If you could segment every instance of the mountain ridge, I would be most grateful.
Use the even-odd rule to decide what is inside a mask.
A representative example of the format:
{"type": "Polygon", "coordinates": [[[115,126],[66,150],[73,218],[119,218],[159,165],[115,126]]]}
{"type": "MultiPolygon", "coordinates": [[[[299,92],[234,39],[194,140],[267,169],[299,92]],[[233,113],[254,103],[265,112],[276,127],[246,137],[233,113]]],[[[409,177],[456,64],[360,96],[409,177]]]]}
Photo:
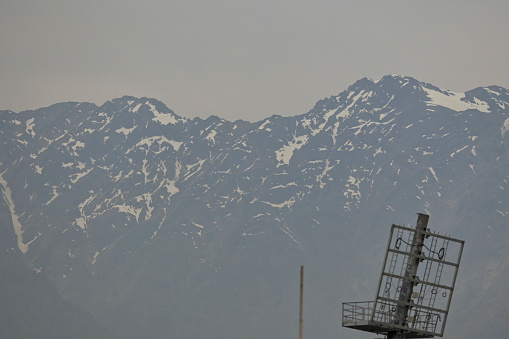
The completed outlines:
{"type": "MultiPolygon", "coordinates": [[[[471,288],[483,279],[477,271],[485,267],[505,267],[494,259],[509,257],[502,240],[507,231],[509,163],[507,145],[509,91],[498,87],[480,87],[464,93],[449,92],[409,77],[386,76],[377,82],[364,77],[336,96],[322,99],[307,113],[291,117],[272,116],[256,122],[228,121],[218,117],[186,119],[155,99],[126,96],[108,101],[101,106],[85,103],[61,103],[37,110],[17,113],[0,110],[0,179],[4,205],[8,208],[17,245],[28,265],[48,279],[65,300],[81,306],[96,318],[109,325],[108,331],[124,337],[163,337],[165,332],[181,338],[213,333],[218,337],[257,336],[262,321],[266,336],[292,337],[290,317],[281,317],[295,306],[289,282],[293,268],[303,263],[311,267],[310,330],[324,337],[341,333],[338,314],[343,296],[373,297],[379,262],[373,259],[383,251],[387,227],[417,212],[427,212],[440,231],[467,239],[466,261],[476,270],[467,270],[471,288]],[[493,251],[484,259],[475,259],[487,246],[493,251]],[[469,240],[480,243],[470,250],[469,240]],[[349,264],[351,252],[358,256],[349,264]],[[335,289],[333,281],[342,282],[335,289]]],[[[459,280],[459,305],[487,307],[482,301],[469,301],[459,280]]],[[[493,297],[488,287],[481,292],[489,299],[493,297]]],[[[496,278],[483,286],[500,283],[496,278]]],[[[452,328],[459,332],[451,315],[452,328]]]]}

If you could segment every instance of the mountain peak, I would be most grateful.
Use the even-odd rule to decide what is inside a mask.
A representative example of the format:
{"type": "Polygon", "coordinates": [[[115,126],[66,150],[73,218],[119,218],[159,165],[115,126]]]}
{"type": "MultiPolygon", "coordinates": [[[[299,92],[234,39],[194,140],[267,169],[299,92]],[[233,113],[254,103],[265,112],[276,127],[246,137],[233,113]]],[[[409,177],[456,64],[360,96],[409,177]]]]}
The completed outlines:
{"type": "Polygon", "coordinates": [[[384,76],[378,81],[375,83],[381,86],[383,85],[385,86],[389,85],[398,87],[400,88],[409,85],[415,85],[422,84],[421,82],[414,78],[410,76],[391,74],[392,75],[388,75],[384,76]]]}
{"type": "Polygon", "coordinates": [[[175,124],[187,121],[187,119],[177,115],[162,102],[156,99],[144,97],[138,98],[131,96],[123,96],[123,97],[110,100],[103,104],[102,108],[107,109],[112,109],[116,111],[121,111],[128,110],[129,112],[136,113],[146,111],[150,111],[153,115],[152,120],[162,125],[175,124]]]}
{"type": "Polygon", "coordinates": [[[361,90],[368,91],[382,88],[386,91],[393,91],[399,88],[402,88],[406,86],[411,85],[410,87],[415,87],[422,86],[424,83],[419,82],[418,80],[412,77],[408,76],[398,75],[393,74],[384,76],[378,80],[374,80],[370,78],[365,77],[357,81],[347,88],[346,93],[353,91],[356,92],[361,90]]]}

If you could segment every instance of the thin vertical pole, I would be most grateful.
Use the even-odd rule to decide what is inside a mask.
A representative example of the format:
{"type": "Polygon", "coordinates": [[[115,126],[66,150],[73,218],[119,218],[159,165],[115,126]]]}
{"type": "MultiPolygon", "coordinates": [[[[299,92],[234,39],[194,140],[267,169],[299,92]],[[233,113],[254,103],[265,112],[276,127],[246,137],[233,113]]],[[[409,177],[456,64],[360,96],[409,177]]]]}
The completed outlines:
{"type": "Polygon", "coordinates": [[[300,268],[300,301],[299,320],[299,339],[303,339],[303,284],[304,272],[304,268],[302,265],[300,268]]]}

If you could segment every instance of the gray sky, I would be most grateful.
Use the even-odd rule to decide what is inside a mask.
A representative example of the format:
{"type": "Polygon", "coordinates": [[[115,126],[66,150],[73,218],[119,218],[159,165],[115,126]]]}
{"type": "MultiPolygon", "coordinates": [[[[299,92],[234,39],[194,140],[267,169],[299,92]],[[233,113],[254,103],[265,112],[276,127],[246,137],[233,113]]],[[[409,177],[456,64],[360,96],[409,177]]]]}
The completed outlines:
{"type": "Polygon", "coordinates": [[[216,115],[230,120],[241,119],[256,121],[274,114],[287,116],[305,113],[320,99],[338,94],[363,76],[378,79],[387,74],[408,75],[445,89],[461,92],[480,86],[497,85],[509,88],[509,1],[342,1],[260,0],[256,1],[130,0],[44,1],[0,0],[0,108],[18,111],[38,108],[65,101],[86,101],[101,105],[107,100],[125,95],[154,97],[162,101],[179,115],[189,117],[216,115]]]}

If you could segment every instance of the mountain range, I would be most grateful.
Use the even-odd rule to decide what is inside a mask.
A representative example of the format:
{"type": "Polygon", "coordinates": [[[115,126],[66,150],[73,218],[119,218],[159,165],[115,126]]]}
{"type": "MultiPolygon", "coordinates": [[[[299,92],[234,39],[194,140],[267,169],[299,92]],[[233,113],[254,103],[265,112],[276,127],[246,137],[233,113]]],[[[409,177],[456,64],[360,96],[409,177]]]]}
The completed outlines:
{"type": "Polygon", "coordinates": [[[414,224],[416,212],[430,214],[430,230],[465,240],[465,247],[444,338],[505,337],[504,321],[509,315],[509,249],[506,243],[509,235],[509,90],[498,86],[480,87],[464,93],[451,92],[410,77],[391,75],[376,81],[364,77],[337,95],[320,100],[307,114],[285,117],[275,115],[257,122],[229,121],[212,115],[207,120],[182,118],[158,100],[126,96],[108,101],[101,106],[89,103],[68,102],[24,112],[0,111],[0,217],[1,285],[0,330],[3,336],[14,338],[52,337],[95,338],[293,338],[298,332],[299,265],[305,266],[304,336],[315,338],[372,338],[368,335],[341,327],[342,302],[374,299],[391,224],[414,224]]]}

